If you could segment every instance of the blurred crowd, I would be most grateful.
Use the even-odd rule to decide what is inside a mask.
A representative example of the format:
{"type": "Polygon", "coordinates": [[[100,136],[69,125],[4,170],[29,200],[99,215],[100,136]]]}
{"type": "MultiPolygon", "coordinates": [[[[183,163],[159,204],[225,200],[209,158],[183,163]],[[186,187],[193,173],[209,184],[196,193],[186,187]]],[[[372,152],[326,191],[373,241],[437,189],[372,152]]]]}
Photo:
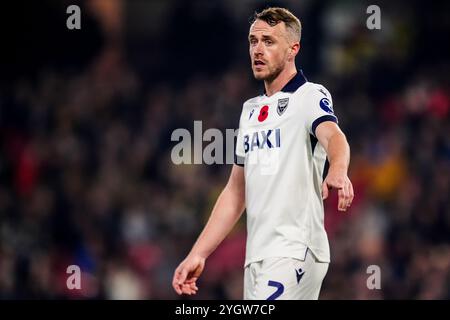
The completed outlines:
{"type": "MultiPolygon", "coordinates": [[[[252,79],[246,48],[247,19],[257,7],[246,1],[228,17],[243,15],[230,43],[222,44],[224,51],[201,66],[186,59],[163,76],[154,59],[175,58],[176,42],[158,51],[150,44],[151,57],[132,57],[136,44],[126,44],[122,37],[108,37],[82,68],[39,67],[33,76],[21,76],[8,83],[3,79],[0,94],[0,299],[179,299],[171,287],[172,273],[194,243],[230,173],[231,165],[174,165],[171,159],[171,133],[178,128],[187,128],[192,134],[194,120],[202,120],[203,130],[237,128],[243,101],[261,92],[261,84],[252,79]],[[82,271],[81,290],[69,290],[66,285],[68,265],[78,265],[82,271]],[[155,76],[142,73],[152,69],[155,76]]],[[[346,213],[338,212],[335,192],[326,202],[325,222],[330,241],[332,261],[322,289],[320,299],[450,299],[450,92],[448,51],[436,53],[435,47],[423,48],[449,30],[443,19],[431,19],[444,13],[439,6],[425,8],[414,2],[408,9],[390,5],[382,13],[382,30],[369,31],[365,28],[365,7],[344,1],[330,1],[320,5],[307,1],[302,5],[285,2],[304,22],[304,41],[297,63],[310,81],[324,84],[331,92],[341,128],[347,135],[352,151],[350,174],[356,195],[352,208],[346,213]],[[381,289],[370,290],[367,286],[370,265],[379,266],[381,273],[381,289]]],[[[241,299],[246,235],[244,215],[229,236],[207,261],[197,296],[188,299],[241,299]]],[[[98,5],[96,10],[104,10],[103,33],[113,32],[115,11],[98,5]]],[[[189,21],[202,21],[202,15],[192,15],[189,21]]],[[[184,40],[183,53],[189,53],[188,41],[184,40]]],[[[177,25],[164,34],[177,34],[177,25]]]]}

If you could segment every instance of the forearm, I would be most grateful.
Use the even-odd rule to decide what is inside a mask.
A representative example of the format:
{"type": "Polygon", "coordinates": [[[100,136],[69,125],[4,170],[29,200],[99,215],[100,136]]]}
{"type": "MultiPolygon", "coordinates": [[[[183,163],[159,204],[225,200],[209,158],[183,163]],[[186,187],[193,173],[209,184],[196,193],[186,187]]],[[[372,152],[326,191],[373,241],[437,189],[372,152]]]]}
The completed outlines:
{"type": "Polygon", "coordinates": [[[327,153],[328,158],[330,163],[330,168],[333,168],[347,171],[349,166],[350,158],[350,148],[345,136],[342,132],[335,132],[330,138],[328,142],[328,146],[326,147],[327,153]]]}
{"type": "Polygon", "coordinates": [[[230,187],[226,187],[219,196],[206,225],[192,249],[190,255],[197,254],[205,258],[207,258],[217,247],[223,240],[231,230],[242,214],[245,207],[245,201],[242,190],[241,192],[233,191],[230,187]]]}

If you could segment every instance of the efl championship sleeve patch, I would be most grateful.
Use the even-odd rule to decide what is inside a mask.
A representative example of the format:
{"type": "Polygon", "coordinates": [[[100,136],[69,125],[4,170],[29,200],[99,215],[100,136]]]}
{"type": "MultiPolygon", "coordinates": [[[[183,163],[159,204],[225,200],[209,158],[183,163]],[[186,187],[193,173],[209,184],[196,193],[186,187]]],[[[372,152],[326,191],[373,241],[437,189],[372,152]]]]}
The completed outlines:
{"type": "Polygon", "coordinates": [[[330,114],[332,114],[334,113],[331,101],[327,98],[322,98],[319,103],[321,109],[330,114]]]}

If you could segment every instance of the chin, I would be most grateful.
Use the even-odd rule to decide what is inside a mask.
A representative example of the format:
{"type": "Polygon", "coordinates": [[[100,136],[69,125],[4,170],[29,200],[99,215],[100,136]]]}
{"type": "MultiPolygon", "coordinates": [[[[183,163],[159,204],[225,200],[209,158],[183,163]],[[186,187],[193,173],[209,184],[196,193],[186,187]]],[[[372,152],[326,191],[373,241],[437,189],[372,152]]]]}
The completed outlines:
{"type": "Polygon", "coordinates": [[[257,80],[265,80],[267,77],[268,76],[260,72],[255,72],[254,70],[253,75],[254,73],[254,78],[257,80]]]}

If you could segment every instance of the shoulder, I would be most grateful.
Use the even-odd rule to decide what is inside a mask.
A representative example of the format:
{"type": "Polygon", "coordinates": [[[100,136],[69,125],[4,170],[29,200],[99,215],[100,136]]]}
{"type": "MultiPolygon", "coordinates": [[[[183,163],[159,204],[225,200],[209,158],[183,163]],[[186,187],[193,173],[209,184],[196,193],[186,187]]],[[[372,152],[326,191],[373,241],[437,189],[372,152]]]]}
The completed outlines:
{"type": "Polygon", "coordinates": [[[249,115],[253,113],[255,108],[260,104],[263,98],[263,95],[260,95],[249,99],[244,102],[242,107],[240,119],[240,126],[244,125],[248,119],[249,115]]]}
{"type": "Polygon", "coordinates": [[[247,100],[243,103],[242,112],[243,113],[244,113],[255,108],[256,107],[264,100],[264,96],[263,95],[259,95],[259,96],[254,97],[247,100]]]}
{"type": "Polygon", "coordinates": [[[260,96],[256,96],[249,99],[245,101],[243,105],[244,107],[248,105],[251,105],[260,103],[263,98],[263,95],[258,95],[260,96]]]}
{"type": "Polygon", "coordinates": [[[329,91],[324,85],[317,83],[310,82],[306,82],[303,86],[298,89],[295,94],[302,95],[306,97],[311,99],[315,99],[319,98],[319,100],[322,98],[326,98],[331,99],[331,95],[329,91]]]}

